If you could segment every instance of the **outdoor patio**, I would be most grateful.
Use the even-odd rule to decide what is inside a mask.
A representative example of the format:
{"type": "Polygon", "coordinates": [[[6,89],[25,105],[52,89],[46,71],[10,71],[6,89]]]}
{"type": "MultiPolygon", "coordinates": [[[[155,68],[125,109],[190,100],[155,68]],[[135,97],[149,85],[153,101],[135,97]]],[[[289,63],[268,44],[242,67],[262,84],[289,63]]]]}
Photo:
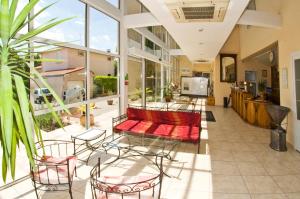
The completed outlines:
{"type": "MultiPolygon", "coordinates": [[[[208,109],[212,110],[217,122],[206,122],[204,113],[203,115],[201,141],[201,149],[200,154],[196,154],[196,146],[192,144],[182,143],[170,154],[176,161],[171,162],[167,160],[164,161],[164,171],[172,177],[164,176],[162,188],[162,198],[175,199],[201,198],[202,199],[255,199],[259,198],[266,199],[279,199],[283,198],[296,199],[300,197],[300,189],[298,185],[300,182],[300,155],[292,150],[285,152],[277,152],[269,148],[269,130],[266,130],[251,126],[243,122],[239,116],[231,109],[225,109],[218,107],[204,107],[204,100],[198,100],[196,108],[208,109]]],[[[86,199],[91,198],[91,190],[89,181],[90,171],[97,161],[98,157],[102,158],[101,173],[109,175],[141,175],[153,172],[154,167],[145,162],[140,160],[140,157],[119,160],[112,164],[105,165],[104,163],[113,160],[116,156],[116,150],[109,150],[107,156],[102,152],[94,153],[87,166],[82,162],[78,161],[78,176],[74,177],[73,190],[72,188],[74,198],[86,199]]],[[[7,199],[20,198],[29,199],[36,198],[35,193],[30,179],[28,179],[0,192],[0,198],[7,199]]],[[[46,134],[45,138],[66,139],[70,139],[71,135],[77,134],[84,130],[79,126],[72,125],[64,130],[46,134]]],[[[111,118],[116,114],[113,110],[102,115],[97,118],[102,129],[106,129],[111,133],[111,118]]],[[[42,199],[49,198],[62,199],[69,198],[68,192],[39,192],[42,199]]],[[[24,165],[18,165],[18,170],[25,169],[24,165]]],[[[24,170],[25,173],[30,170],[24,170]]]]}

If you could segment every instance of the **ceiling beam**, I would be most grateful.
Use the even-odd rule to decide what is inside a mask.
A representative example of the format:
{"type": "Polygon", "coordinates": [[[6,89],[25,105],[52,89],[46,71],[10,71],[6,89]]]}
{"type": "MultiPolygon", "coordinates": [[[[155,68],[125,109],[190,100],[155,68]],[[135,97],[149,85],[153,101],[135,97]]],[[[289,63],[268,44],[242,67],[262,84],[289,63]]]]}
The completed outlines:
{"type": "Polygon", "coordinates": [[[161,25],[155,17],[150,13],[139,13],[141,14],[136,14],[128,15],[124,16],[124,21],[126,29],[127,28],[136,28],[152,26],[156,26],[161,25]]]}
{"type": "Polygon", "coordinates": [[[246,10],[239,20],[238,23],[238,24],[243,25],[248,25],[261,27],[270,28],[281,28],[282,26],[282,20],[280,15],[266,12],[262,11],[248,10],[246,10]]]}

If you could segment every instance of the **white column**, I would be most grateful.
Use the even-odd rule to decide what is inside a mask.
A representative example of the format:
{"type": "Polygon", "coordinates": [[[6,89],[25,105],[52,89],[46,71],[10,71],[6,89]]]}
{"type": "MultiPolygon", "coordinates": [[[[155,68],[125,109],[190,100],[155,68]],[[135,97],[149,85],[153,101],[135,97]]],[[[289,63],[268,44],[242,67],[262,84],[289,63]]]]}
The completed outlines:
{"type": "Polygon", "coordinates": [[[119,36],[120,42],[119,41],[120,47],[120,61],[119,80],[120,102],[120,112],[121,114],[125,113],[125,111],[128,105],[128,86],[125,85],[125,77],[128,72],[128,41],[127,43],[128,38],[127,34],[127,30],[124,25],[124,17],[125,3],[124,1],[120,1],[120,7],[122,15],[120,21],[120,38],[119,36]]]}

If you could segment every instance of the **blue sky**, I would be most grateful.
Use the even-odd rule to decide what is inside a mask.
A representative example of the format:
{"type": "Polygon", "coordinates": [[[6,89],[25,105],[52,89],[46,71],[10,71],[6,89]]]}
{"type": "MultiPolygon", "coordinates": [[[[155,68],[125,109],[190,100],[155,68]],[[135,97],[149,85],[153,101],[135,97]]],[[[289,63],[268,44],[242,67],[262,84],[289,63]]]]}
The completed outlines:
{"type": "MultiPolygon", "coordinates": [[[[40,35],[41,37],[65,42],[69,42],[84,46],[85,37],[85,33],[84,29],[85,25],[85,4],[77,0],[61,0],[53,6],[47,10],[40,16],[36,18],[34,26],[36,27],[40,25],[53,18],[63,19],[69,17],[76,17],[76,18],[62,24],[40,35]]],[[[90,16],[91,20],[90,35],[90,43],[91,47],[100,50],[107,51],[108,48],[112,52],[116,52],[118,41],[118,22],[97,10],[91,8],[90,16]]],[[[36,10],[39,10],[44,7],[50,3],[55,2],[52,0],[41,0],[39,4],[36,6],[36,10]]],[[[118,5],[118,0],[106,0],[114,5],[118,5]]]]}

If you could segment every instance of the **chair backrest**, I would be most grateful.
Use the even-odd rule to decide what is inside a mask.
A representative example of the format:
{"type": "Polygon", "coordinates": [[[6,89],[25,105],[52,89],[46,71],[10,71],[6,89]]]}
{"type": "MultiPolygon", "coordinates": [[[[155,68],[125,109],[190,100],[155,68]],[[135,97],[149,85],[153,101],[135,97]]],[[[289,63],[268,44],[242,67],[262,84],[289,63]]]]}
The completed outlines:
{"type": "Polygon", "coordinates": [[[38,184],[46,185],[50,185],[69,184],[72,177],[73,173],[76,163],[76,156],[73,155],[73,146],[72,142],[68,141],[47,140],[42,143],[44,144],[37,143],[37,156],[33,158],[35,165],[30,165],[31,171],[31,177],[34,182],[38,184]]]}
{"type": "Polygon", "coordinates": [[[148,190],[153,189],[153,194],[156,187],[159,189],[158,195],[158,199],[160,199],[161,190],[162,186],[163,172],[163,167],[162,165],[163,157],[161,157],[159,171],[159,173],[157,174],[146,176],[103,176],[103,178],[100,174],[100,157],[97,164],[91,171],[91,179],[90,179],[93,198],[94,199],[100,198],[99,195],[104,193],[104,198],[109,199],[111,194],[112,195],[116,194],[121,196],[122,198],[127,195],[137,194],[137,198],[140,198],[142,192],[148,190]]]}

